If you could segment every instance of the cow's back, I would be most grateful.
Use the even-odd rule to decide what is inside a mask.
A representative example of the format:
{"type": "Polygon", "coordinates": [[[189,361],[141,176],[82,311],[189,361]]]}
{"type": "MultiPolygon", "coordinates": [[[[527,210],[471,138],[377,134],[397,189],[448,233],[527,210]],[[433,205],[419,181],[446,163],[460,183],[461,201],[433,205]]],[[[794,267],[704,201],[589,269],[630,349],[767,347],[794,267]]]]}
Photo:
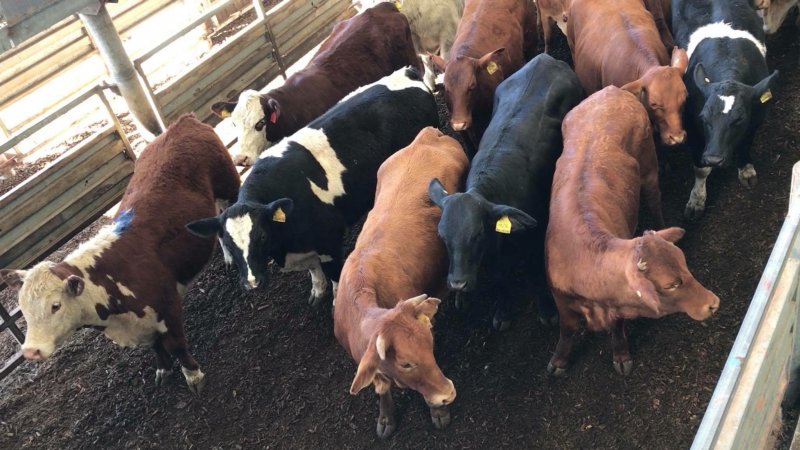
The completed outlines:
{"type": "Polygon", "coordinates": [[[362,276],[374,282],[381,308],[392,307],[395,302],[423,293],[440,295],[446,292],[445,283],[448,264],[447,252],[437,233],[437,226],[442,211],[430,201],[427,193],[428,185],[433,178],[438,178],[449,192],[458,192],[462,187],[469,162],[458,141],[429,126],[421,131],[414,142],[388,159],[380,168],[375,203],[366,220],[354,249],[346,263],[342,278],[362,276]]]}
{"type": "MultiPolygon", "coordinates": [[[[452,47],[450,59],[459,55],[478,58],[501,47],[506,47],[507,64],[503,65],[505,72],[510,73],[518,69],[522,62],[523,49],[522,45],[525,39],[532,39],[525,32],[531,33],[526,26],[533,16],[533,34],[536,35],[535,20],[535,7],[524,0],[498,0],[489,2],[481,0],[466,0],[463,14],[456,33],[456,38],[452,47]]],[[[533,42],[535,47],[535,36],[533,42]]]]}
{"type": "Polygon", "coordinates": [[[129,223],[114,246],[114,252],[106,252],[96,265],[100,273],[116,273],[130,271],[127,275],[119,274],[115,278],[120,280],[130,276],[131,280],[123,284],[132,285],[141,283],[133,274],[137,269],[137,258],[150,258],[157,257],[158,261],[146,259],[139,263],[156,266],[160,264],[182,284],[188,283],[205,265],[213,249],[214,241],[194,236],[184,228],[191,221],[218,214],[216,200],[235,201],[239,185],[239,177],[225,147],[211,127],[200,122],[191,115],[184,115],[146,147],[136,162],[135,171],[121,200],[117,217],[130,210],[129,223]]]}

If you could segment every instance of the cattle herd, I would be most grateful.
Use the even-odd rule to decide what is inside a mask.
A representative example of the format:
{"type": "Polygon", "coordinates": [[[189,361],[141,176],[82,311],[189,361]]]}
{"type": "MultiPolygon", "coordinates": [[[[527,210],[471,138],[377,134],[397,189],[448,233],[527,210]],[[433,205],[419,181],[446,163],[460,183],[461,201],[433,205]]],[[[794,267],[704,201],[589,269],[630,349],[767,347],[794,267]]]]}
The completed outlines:
{"type": "Polygon", "coordinates": [[[435,0],[400,0],[393,2],[359,2],[363,12],[337,25],[306,67],[269,92],[244,91],[235,101],[222,101],[211,107],[221,118],[230,116],[239,133],[239,153],[232,158],[212,128],[185,114],[143,151],[113,222],[59,263],[43,262],[27,270],[1,270],[0,278],[17,292],[28,327],[22,353],[30,360],[46,359],[78,327],[98,328],[119,345],[151,345],[156,355],[156,384],[167,382],[176,358],[191,391],[200,394],[206,379],[190,351],[183,328],[182,296],[209,260],[217,237],[226,263],[236,266],[242,289],[268,289],[269,262],[287,271],[310,271],[312,306],[332,296],[335,337],[358,365],[350,393],[372,386],[379,397],[378,436],[387,437],[396,429],[391,385],[416,390],[424,397],[436,429],[448,426],[456,389],[434,360],[432,328],[439,304],[452,290],[457,310],[465,308],[479,283],[490,283],[497,295],[492,324],[505,331],[526,299],[535,298],[542,325],[559,325],[560,336],[547,370],[556,377],[567,370],[575,334],[583,321],[589,330],[611,332],[614,370],[626,376],[633,368],[624,321],[681,312],[701,321],[717,311],[721,300],[692,276],[677,242],[686,232],[665,225],[661,209],[657,146],[680,146],[691,152],[696,180],[684,212],[687,219],[700,220],[706,204],[706,180],[712,169],[735,165],[743,185],[753,187],[757,176],[749,154],[753,137],[773,99],[771,89],[779,79],[766,65],[765,31],[774,31],[795,1],[767,0],[435,0]],[[553,21],[567,36],[575,68],[544,54],[535,55],[539,30],[548,42],[553,21]],[[433,80],[440,72],[452,129],[461,134],[466,147],[435,128],[439,121],[433,80]],[[345,258],[342,237],[367,213],[353,251],[345,258]],[[655,228],[636,237],[641,197],[655,228]],[[233,162],[252,166],[242,185],[233,162]]]}

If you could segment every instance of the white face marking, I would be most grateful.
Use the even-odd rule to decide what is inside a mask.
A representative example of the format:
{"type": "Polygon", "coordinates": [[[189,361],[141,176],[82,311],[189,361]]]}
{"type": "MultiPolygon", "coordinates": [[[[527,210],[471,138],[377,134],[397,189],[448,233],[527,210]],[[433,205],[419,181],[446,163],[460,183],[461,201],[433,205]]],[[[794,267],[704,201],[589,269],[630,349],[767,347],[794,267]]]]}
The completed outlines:
{"type": "MultiPolygon", "coordinates": [[[[231,119],[238,131],[239,154],[246,156],[251,162],[256,160],[257,156],[269,145],[265,132],[256,130],[255,126],[265,115],[260,99],[261,94],[254,90],[245,90],[240,95],[236,106],[231,114],[231,119]]],[[[236,155],[231,155],[236,159],[236,155]]]]}
{"type": "Polygon", "coordinates": [[[335,198],[345,194],[342,176],[346,169],[343,164],[339,161],[335,151],[331,146],[323,130],[319,130],[310,128],[303,128],[290,137],[291,140],[300,144],[308,150],[324,170],[328,183],[327,189],[323,189],[310,180],[308,180],[312,191],[321,201],[333,205],[335,198]]]}
{"type": "Polygon", "coordinates": [[[249,213],[241,216],[228,218],[225,224],[226,231],[231,237],[234,243],[242,253],[245,266],[247,270],[247,279],[249,284],[255,288],[255,278],[249,266],[248,259],[250,239],[250,235],[253,225],[249,213]]]}
{"type": "Polygon", "coordinates": [[[741,39],[746,39],[753,43],[762,55],[766,57],[766,46],[755,38],[752,34],[746,31],[733,29],[731,25],[723,22],[719,22],[702,26],[693,32],[690,37],[687,52],[690,59],[694,51],[701,42],[706,39],[720,38],[741,39]]]}
{"type": "Polygon", "coordinates": [[[721,95],[717,97],[724,103],[722,113],[725,114],[729,113],[733,106],[735,101],[735,97],[733,96],[723,96],[721,95]]]}
{"type": "Polygon", "coordinates": [[[374,86],[381,85],[392,91],[402,90],[409,88],[416,88],[421,89],[426,92],[431,92],[429,90],[423,81],[413,80],[407,77],[405,73],[408,67],[404,67],[381,79],[376,82],[358,88],[343,98],[339,103],[344,102],[356,95],[374,86]]]}
{"type": "Polygon", "coordinates": [[[165,333],[167,328],[163,320],[157,320],[157,315],[153,308],[146,306],[144,309],[144,317],[139,317],[133,312],[111,315],[104,324],[106,326],[105,331],[106,336],[120,346],[127,347],[141,345],[149,345],[153,343],[157,333],[165,333]]]}

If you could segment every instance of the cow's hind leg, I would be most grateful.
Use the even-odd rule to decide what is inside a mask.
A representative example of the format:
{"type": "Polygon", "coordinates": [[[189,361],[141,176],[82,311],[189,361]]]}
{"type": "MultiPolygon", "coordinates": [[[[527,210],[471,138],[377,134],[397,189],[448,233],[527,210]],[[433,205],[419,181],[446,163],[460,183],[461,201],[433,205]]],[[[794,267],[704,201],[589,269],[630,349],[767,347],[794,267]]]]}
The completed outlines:
{"type": "MultiPolygon", "coordinates": [[[[198,395],[199,395],[206,382],[205,377],[198,364],[188,349],[188,342],[184,332],[182,319],[173,317],[165,318],[165,323],[167,327],[166,333],[162,335],[161,340],[164,349],[179,361],[182,371],[187,383],[189,390],[198,395]]],[[[177,298],[173,301],[178,302],[177,298]]]]}
{"type": "Polygon", "coordinates": [[[618,319],[612,326],[611,333],[613,360],[613,364],[616,371],[621,375],[626,376],[630,374],[633,368],[633,361],[630,355],[625,322],[623,319],[618,319]]]}
{"type": "Polygon", "coordinates": [[[556,349],[547,366],[547,371],[556,376],[560,376],[564,374],[569,363],[569,358],[573,348],[575,334],[578,330],[580,322],[580,315],[568,308],[566,301],[559,299],[558,295],[554,293],[559,314],[559,320],[560,334],[556,349]]]}
{"type": "Polygon", "coordinates": [[[315,307],[321,304],[327,290],[328,284],[327,279],[320,265],[318,263],[315,267],[309,270],[311,277],[312,284],[311,293],[308,300],[308,304],[315,307]]]}
{"type": "Polygon", "coordinates": [[[154,343],[152,347],[156,357],[156,373],[155,384],[158,386],[164,386],[168,381],[168,377],[173,373],[173,364],[174,360],[167,350],[164,347],[161,341],[162,337],[160,334],[154,343]]]}
{"type": "Polygon", "coordinates": [[[700,218],[704,212],[707,194],[706,189],[706,181],[712,169],[709,167],[694,167],[695,183],[685,208],[684,215],[687,220],[696,220],[700,218]]]}
{"type": "Polygon", "coordinates": [[[376,376],[374,380],[375,391],[379,398],[379,415],[377,423],[376,432],[379,437],[384,439],[390,436],[396,430],[395,411],[393,400],[391,393],[391,382],[380,376],[376,376]]]}

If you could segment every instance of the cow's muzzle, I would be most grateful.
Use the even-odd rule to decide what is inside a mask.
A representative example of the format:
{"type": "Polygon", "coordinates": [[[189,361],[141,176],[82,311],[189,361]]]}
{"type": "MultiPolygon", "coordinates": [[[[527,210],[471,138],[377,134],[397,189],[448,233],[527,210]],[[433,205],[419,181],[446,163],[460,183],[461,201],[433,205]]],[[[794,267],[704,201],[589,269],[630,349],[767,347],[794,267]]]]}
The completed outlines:
{"type": "Polygon", "coordinates": [[[22,352],[25,359],[32,360],[41,360],[45,359],[45,358],[40,349],[36,348],[24,348],[22,352]]]}

